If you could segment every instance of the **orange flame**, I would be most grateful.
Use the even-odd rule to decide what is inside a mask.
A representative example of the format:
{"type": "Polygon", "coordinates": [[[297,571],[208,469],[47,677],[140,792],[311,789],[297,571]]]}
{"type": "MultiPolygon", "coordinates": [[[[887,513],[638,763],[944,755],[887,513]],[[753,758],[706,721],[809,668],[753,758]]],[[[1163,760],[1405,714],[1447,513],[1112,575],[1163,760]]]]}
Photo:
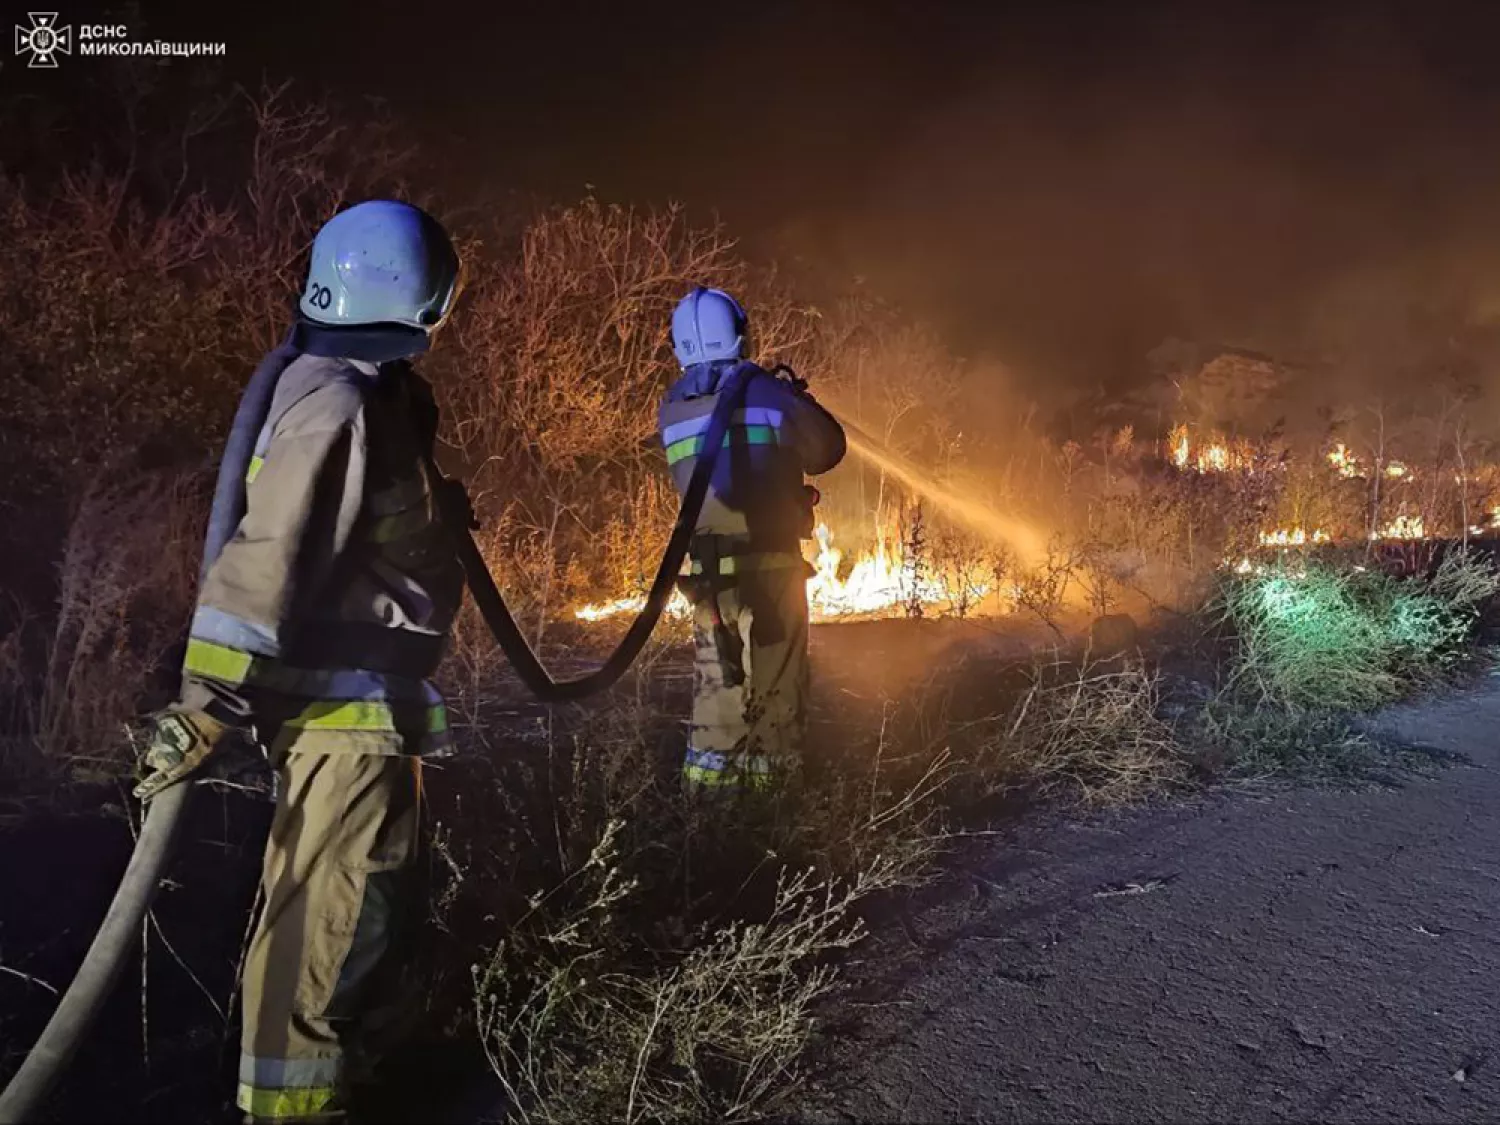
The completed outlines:
{"type": "Polygon", "coordinates": [[[1234,441],[1220,437],[1195,449],[1187,425],[1179,424],[1172,429],[1168,438],[1171,449],[1171,459],[1176,468],[1204,473],[1217,473],[1251,470],[1254,464],[1254,452],[1248,442],[1234,441]]]}
{"type": "MultiPolygon", "coordinates": [[[[913,576],[898,538],[882,530],[873,548],[856,558],[846,577],[838,577],[845,555],[833,545],[834,533],[825,523],[815,529],[815,551],[809,561],[815,572],[808,582],[809,611],[814,622],[864,617],[900,616],[913,601],[925,606],[942,607],[952,604],[959,579],[913,576]]],[[[596,622],[639,611],[646,605],[644,595],[585,605],[573,610],[576,620],[596,622]]],[[[691,606],[681,594],[675,591],[665,612],[679,618],[691,616],[691,606]]],[[[979,603],[991,594],[990,583],[970,581],[966,592],[971,605],[979,603]]]]}
{"type": "Polygon", "coordinates": [[[1421,515],[1403,515],[1396,517],[1377,531],[1372,531],[1369,537],[1373,540],[1387,539],[1402,540],[1420,540],[1426,537],[1424,521],[1421,515]]]}
{"type": "Polygon", "coordinates": [[[1185,469],[1189,466],[1191,451],[1190,440],[1188,430],[1184,424],[1174,427],[1169,437],[1172,447],[1172,461],[1178,469],[1185,469]]]}
{"type": "MultiPolygon", "coordinates": [[[[624,614],[638,613],[645,608],[647,598],[643,595],[586,605],[573,610],[575,618],[592,623],[624,614]]],[[[684,618],[691,615],[691,606],[681,592],[674,590],[664,610],[667,615],[676,618],[684,618]]]]}
{"type": "Polygon", "coordinates": [[[1261,532],[1259,536],[1260,545],[1264,547],[1298,547],[1313,544],[1328,543],[1332,537],[1325,530],[1317,529],[1310,532],[1300,527],[1278,529],[1271,532],[1261,532]]]}
{"type": "Polygon", "coordinates": [[[1338,472],[1341,477],[1348,479],[1360,478],[1363,474],[1358,459],[1342,441],[1333,447],[1327,455],[1328,461],[1338,472]]]}

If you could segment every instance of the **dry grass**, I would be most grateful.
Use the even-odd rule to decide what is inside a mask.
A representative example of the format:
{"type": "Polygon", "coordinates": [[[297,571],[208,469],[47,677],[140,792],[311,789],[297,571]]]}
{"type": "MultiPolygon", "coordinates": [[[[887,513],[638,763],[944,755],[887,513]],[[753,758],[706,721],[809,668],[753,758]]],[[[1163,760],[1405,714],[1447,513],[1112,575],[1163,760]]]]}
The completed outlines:
{"type": "Polygon", "coordinates": [[[1034,669],[1030,686],[1012,712],[996,721],[981,740],[978,760],[983,773],[1000,779],[1074,792],[1088,805],[1124,804],[1173,788],[1186,779],[1184,752],[1172,728],[1160,718],[1160,688],[1158,676],[1144,666],[1041,664],[1034,669]]]}
{"type": "Polygon", "coordinates": [[[930,880],[956,826],[955,817],[977,791],[1036,785],[1095,804],[1137,800],[1185,778],[1181,754],[1172,733],[1156,716],[1157,678],[1140,667],[1039,667],[1029,688],[1005,714],[960,728],[946,720],[943,700],[887,708],[870,747],[839,750],[835,768],[801,773],[765,799],[704,800],[685,795],[674,783],[675,756],[665,762],[651,744],[652,706],[625,705],[591,717],[565,750],[546,735],[540,763],[527,771],[530,799],[511,807],[516,842],[502,850],[544,860],[524,883],[534,888],[473,972],[476,1027],[490,1062],[524,1118],[539,1120],[748,1120],[770,1112],[797,1088],[797,1063],[838,980],[832,959],[863,938],[863,911],[877,898],[930,880]]]}
{"type": "Polygon", "coordinates": [[[0,694],[11,716],[5,731],[15,762],[23,760],[50,773],[69,769],[77,777],[115,776],[132,766],[132,753],[125,729],[153,702],[150,695],[162,654],[178,641],[196,580],[191,549],[203,508],[202,481],[196,477],[171,474],[135,475],[98,480],[85,494],[67,534],[59,570],[56,613],[50,622],[24,619],[0,648],[0,694]]]}
{"type": "Polygon", "coordinates": [[[741,1121],[762,1115],[796,1087],[796,1065],[814,1028],[814,1006],[832,992],[838,976],[826,958],[859,942],[865,931],[855,909],[864,898],[891,885],[889,872],[877,865],[848,883],[806,871],[780,870],[770,910],[759,921],[731,921],[710,929],[683,951],[671,952],[633,971],[620,965],[621,910],[640,885],[622,874],[619,822],[609,823],[585,862],[554,889],[539,898],[474,972],[477,1027],[492,1067],[504,1083],[521,1118],[547,1122],[590,1120],[741,1121]]]}

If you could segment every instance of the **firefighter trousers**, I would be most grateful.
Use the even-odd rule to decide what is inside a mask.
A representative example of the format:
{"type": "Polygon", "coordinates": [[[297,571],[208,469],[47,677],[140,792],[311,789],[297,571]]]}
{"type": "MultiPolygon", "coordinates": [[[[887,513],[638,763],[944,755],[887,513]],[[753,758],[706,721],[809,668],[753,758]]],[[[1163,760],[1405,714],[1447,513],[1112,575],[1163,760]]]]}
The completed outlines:
{"type": "Polygon", "coordinates": [[[712,788],[763,785],[798,762],[805,730],[809,675],[808,652],[808,611],[805,567],[793,566],[743,575],[714,594],[701,597],[694,606],[694,701],[683,777],[690,785],[712,788]]]}
{"type": "Polygon", "coordinates": [[[278,797],[262,873],[263,908],[248,951],[243,980],[243,1032],[237,1103],[253,1120],[333,1119],[346,1110],[350,1063],[372,1049],[372,1031],[390,1016],[400,970],[410,946],[420,895],[417,876],[421,762],[417,757],[345,753],[298,753],[285,753],[277,764],[278,797]]]}

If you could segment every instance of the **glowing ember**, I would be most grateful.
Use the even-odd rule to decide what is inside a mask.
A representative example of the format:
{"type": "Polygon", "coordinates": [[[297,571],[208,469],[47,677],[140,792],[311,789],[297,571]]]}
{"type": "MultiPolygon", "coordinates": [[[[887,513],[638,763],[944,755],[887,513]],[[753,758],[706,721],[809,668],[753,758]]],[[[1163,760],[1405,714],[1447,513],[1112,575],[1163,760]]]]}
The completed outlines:
{"type": "Polygon", "coordinates": [[[1296,547],[1329,542],[1331,537],[1327,532],[1320,529],[1309,532],[1302,527],[1287,529],[1281,529],[1271,532],[1261,532],[1259,538],[1260,545],[1264,547],[1296,547]]]}

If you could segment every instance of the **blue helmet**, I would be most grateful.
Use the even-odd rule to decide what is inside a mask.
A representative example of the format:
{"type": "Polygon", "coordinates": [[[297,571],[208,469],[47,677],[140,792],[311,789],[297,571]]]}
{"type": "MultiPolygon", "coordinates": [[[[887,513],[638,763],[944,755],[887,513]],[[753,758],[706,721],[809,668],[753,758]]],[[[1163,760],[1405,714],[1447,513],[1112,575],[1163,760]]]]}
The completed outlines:
{"type": "Polygon", "coordinates": [[[312,321],[335,326],[398,324],[430,332],[438,327],[451,309],[458,283],[459,261],[448,234],[436,220],[416,206],[393,200],[371,200],[356,205],[334,216],[319,230],[312,247],[308,281],[299,303],[302,314],[312,321]]]}
{"type": "Polygon", "coordinates": [[[736,300],[724,291],[699,286],[679,302],[672,316],[672,339],[676,356],[683,368],[710,362],[742,359],[748,322],[746,313],[736,300]]]}

